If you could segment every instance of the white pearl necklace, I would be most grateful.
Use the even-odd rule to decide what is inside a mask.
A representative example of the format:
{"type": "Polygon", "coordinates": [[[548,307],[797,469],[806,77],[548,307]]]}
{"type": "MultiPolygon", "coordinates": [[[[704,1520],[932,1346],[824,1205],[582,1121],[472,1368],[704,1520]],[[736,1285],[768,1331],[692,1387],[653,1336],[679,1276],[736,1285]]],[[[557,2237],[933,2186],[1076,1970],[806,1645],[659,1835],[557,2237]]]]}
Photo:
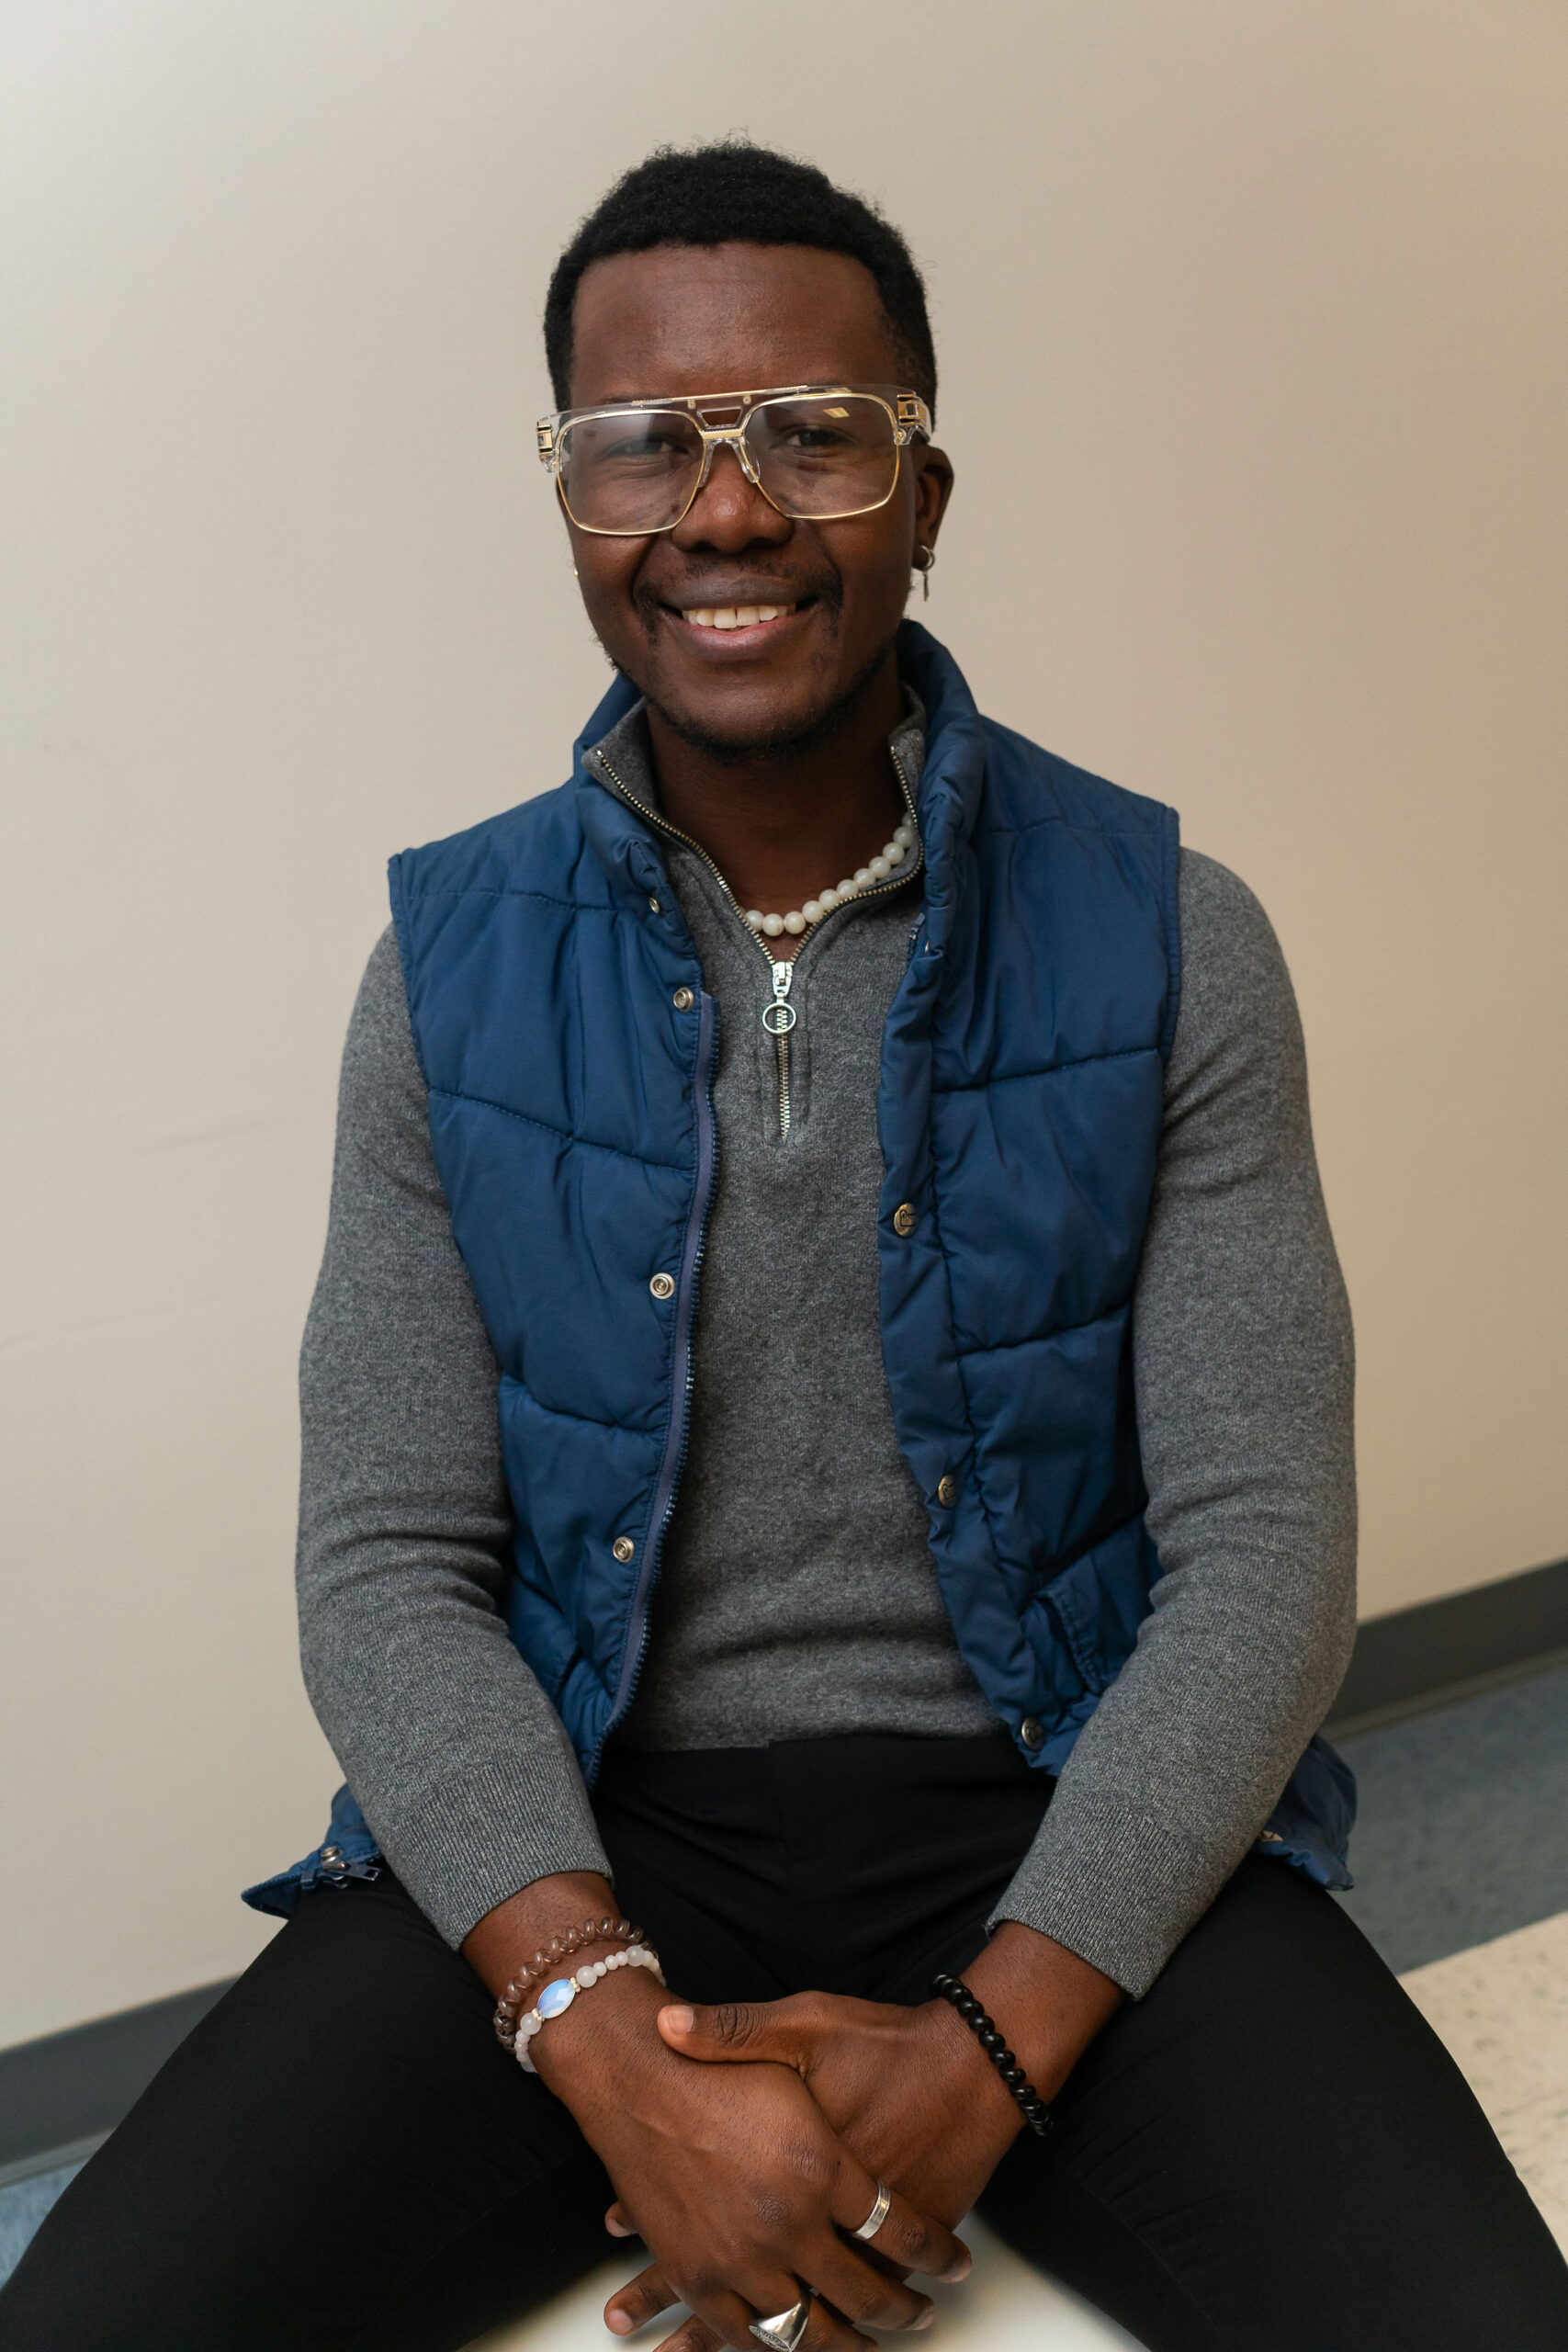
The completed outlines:
{"type": "Polygon", "coordinates": [[[839,905],[849,901],[867,888],[887,878],[908,857],[917,839],[913,825],[907,821],[898,826],[881,852],[850,877],[822,891],[801,909],[781,915],[752,909],[745,912],[745,921],[754,932],[773,939],[785,933],[798,937],[839,905]]]}

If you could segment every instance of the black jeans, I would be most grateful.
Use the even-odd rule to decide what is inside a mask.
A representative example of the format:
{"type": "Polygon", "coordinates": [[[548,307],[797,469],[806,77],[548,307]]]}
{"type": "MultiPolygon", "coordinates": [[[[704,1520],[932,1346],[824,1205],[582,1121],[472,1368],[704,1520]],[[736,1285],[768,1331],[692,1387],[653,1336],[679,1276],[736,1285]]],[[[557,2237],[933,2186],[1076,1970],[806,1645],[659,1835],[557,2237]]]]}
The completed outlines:
{"type": "MultiPolygon", "coordinates": [[[[0,2346],[6,2352],[441,2352],[546,2299],[603,2256],[609,2182],[565,2109],[493,2041],[488,1994],[391,1877],[305,1896],[295,1917],[191,2036],[53,2211],[0,2300],[0,2346]]],[[[1280,1862],[1249,1858],[1141,2003],[1125,2007],[1088,2053],[1060,2099],[1051,2136],[1018,2140],[982,2200],[987,2218],[1027,2257],[1078,2289],[1159,2352],[1566,2352],[1568,2271],[1456,2068],[1371,1949],[1332,1900],[1280,1862]]],[[[964,1965],[1050,1792],[1001,1740],[933,1741],[864,1737],[702,1755],[613,1756],[595,1801],[621,1903],[660,1949],[671,1985],[697,1998],[765,1998],[809,1986],[912,2003],[938,1967],[964,1965]]]]}

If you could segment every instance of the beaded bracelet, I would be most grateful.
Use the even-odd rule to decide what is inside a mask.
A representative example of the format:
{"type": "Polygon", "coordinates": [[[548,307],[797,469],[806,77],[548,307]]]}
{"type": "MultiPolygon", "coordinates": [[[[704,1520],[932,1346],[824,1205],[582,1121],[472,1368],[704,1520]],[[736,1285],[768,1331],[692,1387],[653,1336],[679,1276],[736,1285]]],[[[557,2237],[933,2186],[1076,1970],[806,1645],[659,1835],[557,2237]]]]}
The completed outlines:
{"type": "Polygon", "coordinates": [[[569,2008],[581,1993],[622,1967],[648,1968],[662,1986],[665,1982],[657,1952],[639,1943],[633,1943],[544,1986],[535,2007],[520,2020],[513,2052],[525,2073],[536,2073],[527,2046],[542,2026],[569,2008]]]}
{"type": "Polygon", "coordinates": [[[1035,2134],[1044,2136],[1051,2125],[1051,2114],[1005,2042],[1003,2036],[976,1997],[962,1981],[942,1973],[932,1980],[931,1994],[949,2002],[980,2041],[1035,2134]]]}
{"type": "Polygon", "coordinates": [[[613,1940],[627,1944],[640,1940],[642,1931],[626,1919],[590,1918],[575,1928],[554,1937],[509,1984],[498,2001],[493,2018],[494,2032],[503,2047],[511,2051],[514,2047],[518,2020],[528,2006],[532,1989],[565,1958],[593,1941],[613,1940]]]}

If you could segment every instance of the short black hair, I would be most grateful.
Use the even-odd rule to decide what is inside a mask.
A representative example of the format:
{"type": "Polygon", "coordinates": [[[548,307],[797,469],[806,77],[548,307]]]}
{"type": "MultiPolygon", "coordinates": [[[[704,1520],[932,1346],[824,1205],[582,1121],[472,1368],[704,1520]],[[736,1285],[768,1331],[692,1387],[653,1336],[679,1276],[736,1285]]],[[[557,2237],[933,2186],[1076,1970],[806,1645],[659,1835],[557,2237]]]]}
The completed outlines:
{"type": "Polygon", "coordinates": [[[818,167],[744,140],[731,139],[685,151],[661,147],[622,176],[583,221],[551,274],[544,317],[546,354],[555,398],[562,408],[569,402],[575,293],[584,271],[595,261],[670,243],[708,246],[731,242],[801,245],[848,255],[863,264],[874,280],[908,382],[935,411],[936,366],[923,281],[904,238],[869,202],[834,186],[818,167]]]}

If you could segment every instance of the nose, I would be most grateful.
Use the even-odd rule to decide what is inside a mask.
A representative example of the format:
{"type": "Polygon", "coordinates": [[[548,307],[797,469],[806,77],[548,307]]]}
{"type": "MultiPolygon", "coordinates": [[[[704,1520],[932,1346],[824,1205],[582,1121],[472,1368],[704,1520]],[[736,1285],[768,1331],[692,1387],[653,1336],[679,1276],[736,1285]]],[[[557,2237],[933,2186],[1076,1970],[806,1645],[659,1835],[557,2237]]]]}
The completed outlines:
{"type": "Polygon", "coordinates": [[[682,550],[719,549],[729,553],[757,543],[777,546],[788,541],[794,526],[749,479],[732,445],[725,444],[716,449],[708,474],[690,509],[671,535],[682,550]]]}

